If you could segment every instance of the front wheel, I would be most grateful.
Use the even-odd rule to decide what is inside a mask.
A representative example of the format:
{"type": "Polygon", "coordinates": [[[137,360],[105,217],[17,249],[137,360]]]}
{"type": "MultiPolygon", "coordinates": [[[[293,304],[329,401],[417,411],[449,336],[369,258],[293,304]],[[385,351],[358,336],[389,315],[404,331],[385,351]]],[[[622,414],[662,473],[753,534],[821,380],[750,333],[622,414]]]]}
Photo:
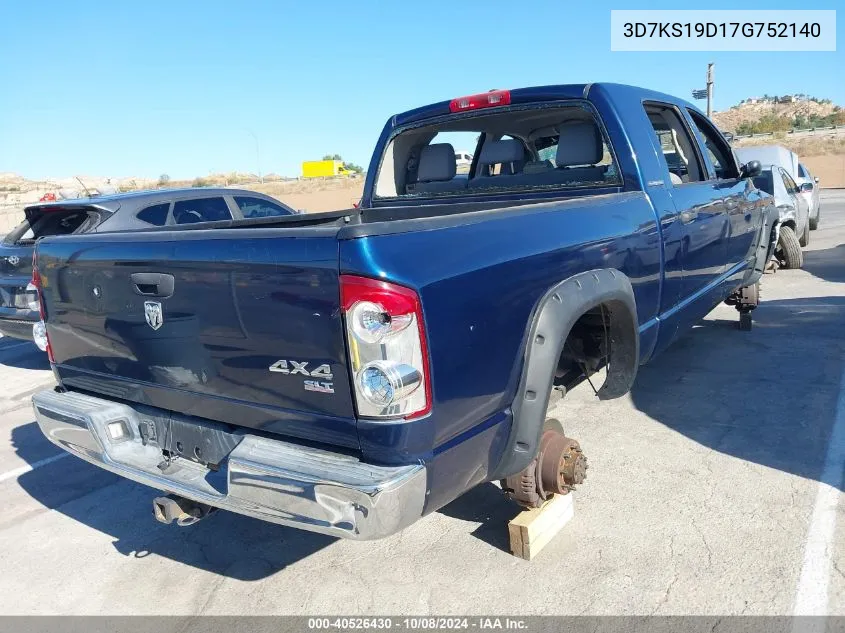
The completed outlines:
{"type": "Polygon", "coordinates": [[[808,220],[805,224],[803,232],[801,238],[799,239],[799,243],[801,247],[808,247],[810,239],[810,234],[809,217],[808,220]]]}
{"type": "Polygon", "coordinates": [[[781,226],[780,233],[776,254],[779,260],[783,263],[783,267],[790,269],[800,269],[803,265],[803,255],[799,241],[793,229],[788,226],[781,226]]]}

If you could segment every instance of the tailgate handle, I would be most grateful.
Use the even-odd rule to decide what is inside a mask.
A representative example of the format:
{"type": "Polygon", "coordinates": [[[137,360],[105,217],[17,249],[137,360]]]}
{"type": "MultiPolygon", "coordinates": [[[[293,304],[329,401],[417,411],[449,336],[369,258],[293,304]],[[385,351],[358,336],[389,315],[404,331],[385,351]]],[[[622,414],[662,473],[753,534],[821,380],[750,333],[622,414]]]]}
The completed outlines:
{"type": "Polygon", "coordinates": [[[131,280],[133,283],[133,288],[136,293],[143,296],[162,297],[164,298],[172,296],[174,292],[174,276],[166,273],[142,273],[140,272],[131,274],[131,280]]]}

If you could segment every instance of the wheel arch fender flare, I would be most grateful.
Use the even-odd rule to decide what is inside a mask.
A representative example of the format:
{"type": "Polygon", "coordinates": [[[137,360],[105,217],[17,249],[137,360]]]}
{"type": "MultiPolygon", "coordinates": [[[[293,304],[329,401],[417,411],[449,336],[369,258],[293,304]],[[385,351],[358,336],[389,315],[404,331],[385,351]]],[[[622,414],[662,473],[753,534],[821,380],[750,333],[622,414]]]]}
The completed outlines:
{"type": "Polygon", "coordinates": [[[537,453],[555,373],[566,340],[573,326],[582,315],[602,304],[608,308],[610,320],[608,333],[611,343],[611,361],[605,382],[598,392],[599,399],[610,399],[620,397],[629,391],[636,376],[639,363],[639,333],[635,298],[629,278],[617,269],[597,269],[577,274],[560,282],[547,291],[537,304],[532,314],[523,351],[522,371],[518,388],[512,405],[513,423],[501,458],[491,473],[490,479],[500,479],[518,472],[527,466],[537,453]]]}

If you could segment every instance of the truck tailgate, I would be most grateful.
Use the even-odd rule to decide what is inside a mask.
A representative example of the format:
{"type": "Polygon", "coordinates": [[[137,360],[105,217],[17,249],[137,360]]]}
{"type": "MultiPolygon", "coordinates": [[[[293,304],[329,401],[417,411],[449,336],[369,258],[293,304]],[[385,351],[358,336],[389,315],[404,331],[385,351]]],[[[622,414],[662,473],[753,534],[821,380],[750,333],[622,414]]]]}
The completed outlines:
{"type": "Polygon", "coordinates": [[[305,227],[297,229],[227,229],[93,235],[50,239],[39,243],[37,260],[44,293],[48,332],[59,376],[66,387],[292,437],[357,449],[358,442],[346,363],[342,321],[339,306],[338,249],[335,230],[329,227],[305,227]]]}

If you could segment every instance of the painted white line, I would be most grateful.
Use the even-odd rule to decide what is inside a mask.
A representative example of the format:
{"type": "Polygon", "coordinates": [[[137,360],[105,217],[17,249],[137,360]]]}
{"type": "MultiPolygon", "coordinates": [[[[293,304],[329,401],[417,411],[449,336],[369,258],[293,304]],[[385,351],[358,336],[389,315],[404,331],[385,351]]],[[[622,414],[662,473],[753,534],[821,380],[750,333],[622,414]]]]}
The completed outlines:
{"type": "Polygon", "coordinates": [[[793,613],[797,616],[826,616],[828,608],[828,587],[830,578],[831,560],[836,553],[834,540],[837,520],[837,506],[839,501],[845,467],[845,366],[842,375],[834,422],[830,434],[828,448],[807,536],[802,569],[796,592],[796,597],[793,613]]]}
{"type": "Polygon", "coordinates": [[[845,308],[845,304],[841,303],[840,304],[830,303],[792,303],[779,301],[777,304],[767,304],[764,300],[760,305],[760,307],[773,308],[806,308],[810,309],[817,308],[845,308]]]}
{"type": "Polygon", "coordinates": [[[7,480],[16,478],[26,473],[71,455],[68,453],[64,452],[38,461],[1,474],[0,475],[0,483],[1,483],[7,480]]]}

